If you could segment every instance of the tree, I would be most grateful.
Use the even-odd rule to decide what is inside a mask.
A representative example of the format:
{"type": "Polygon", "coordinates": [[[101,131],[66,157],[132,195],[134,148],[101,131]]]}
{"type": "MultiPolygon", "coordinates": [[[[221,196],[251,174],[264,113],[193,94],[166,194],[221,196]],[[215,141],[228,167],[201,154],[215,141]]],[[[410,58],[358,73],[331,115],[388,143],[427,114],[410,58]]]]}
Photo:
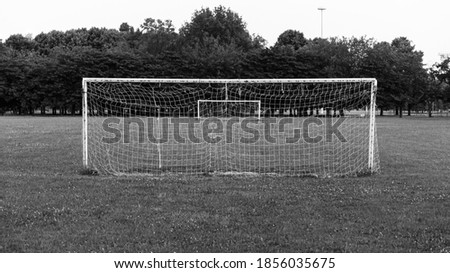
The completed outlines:
{"type": "Polygon", "coordinates": [[[119,28],[119,31],[125,33],[130,33],[134,32],[134,28],[127,23],[125,22],[121,24],[119,28]]]}
{"type": "Polygon", "coordinates": [[[48,33],[42,33],[36,36],[34,41],[36,42],[38,51],[42,54],[50,54],[52,49],[59,47],[70,49],[77,47],[91,47],[97,50],[110,50],[125,42],[123,34],[118,31],[113,29],[99,28],[94,27],[89,29],[81,28],[83,29],[70,30],[65,32],[59,31],[52,31],[48,33]]]}
{"type": "Polygon", "coordinates": [[[111,49],[115,47],[124,40],[123,36],[117,30],[113,29],[99,28],[93,27],[87,31],[87,46],[90,46],[98,50],[107,50],[111,49]]]}
{"type": "Polygon", "coordinates": [[[180,30],[180,38],[178,41],[178,49],[180,53],[190,66],[191,70],[190,74],[195,77],[241,77],[245,55],[253,51],[262,49],[265,42],[260,36],[251,36],[246,28],[246,24],[238,14],[220,5],[212,10],[205,8],[195,12],[190,22],[186,23],[180,30]]]}
{"type": "Polygon", "coordinates": [[[336,38],[332,38],[328,40],[319,38],[316,38],[308,43],[308,44],[301,49],[301,51],[305,51],[317,57],[322,60],[319,64],[322,68],[324,77],[337,78],[348,78],[352,77],[351,72],[352,69],[351,64],[351,56],[348,48],[346,44],[341,40],[336,38]],[[323,62],[327,63],[323,68],[323,62]]]}
{"type": "Polygon", "coordinates": [[[19,104],[18,99],[18,90],[17,85],[22,81],[24,77],[21,71],[21,59],[7,54],[2,54],[0,57],[0,69],[3,73],[0,73],[0,112],[2,113],[10,110],[17,109],[19,104]]]}
{"type": "Polygon", "coordinates": [[[405,37],[394,38],[391,44],[396,56],[396,65],[395,67],[397,92],[393,94],[393,98],[395,98],[398,103],[400,117],[402,117],[402,110],[406,103],[408,110],[408,115],[410,115],[412,107],[422,100],[425,92],[427,77],[427,72],[424,67],[423,62],[423,52],[419,51],[416,51],[414,45],[405,37]]]}
{"type": "Polygon", "coordinates": [[[21,52],[34,50],[35,44],[31,38],[29,37],[27,38],[20,34],[15,34],[17,35],[11,35],[5,42],[6,47],[10,47],[12,49],[21,52]]]}
{"type": "Polygon", "coordinates": [[[378,79],[378,88],[377,103],[382,110],[388,108],[396,108],[396,112],[401,117],[405,106],[408,106],[408,115],[413,107],[423,101],[426,90],[427,75],[426,71],[423,67],[422,57],[423,53],[416,50],[410,41],[404,37],[394,39],[391,44],[386,42],[375,43],[373,47],[368,49],[361,67],[361,75],[368,77],[374,77],[378,79]]]}
{"type": "Polygon", "coordinates": [[[210,45],[211,38],[217,40],[218,45],[224,46],[234,44],[239,50],[246,51],[257,48],[263,48],[261,44],[256,44],[249,33],[246,28],[246,24],[238,14],[220,5],[212,10],[208,8],[202,8],[201,10],[195,11],[191,21],[182,26],[180,30],[180,34],[183,38],[183,43],[192,46],[196,44],[201,47],[210,45]]]}
{"type": "Polygon", "coordinates": [[[5,43],[0,42],[0,56],[4,55],[10,50],[3,44],[5,43]]]}
{"type": "Polygon", "coordinates": [[[173,25],[171,20],[167,20],[163,21],[159,19],[147,18],[141,26],[143,31],[143,33],[140,39],[138,48],[143,52],[153,55],[157,55],[167,50],[175,48],[175,46],[178,36],[173,25]]]}
{"type": "MultiPolygon", "coordinates": [[[[133,49],[137,49],[139,47],[143,33],[142,32],[138,27],[135,31],[134,28],[130,26],[126,23],[122,23],[119,29],[119,31],[123,34],[126,44],[127,45],[123,48],[133,49]]],[[[120,43],[119,46],[120,48],[120,43]]]]}
{"type": "Polygon", "coordinates": [[[287,30],[280,34],[274,46],[276,47],[287,46],[291,46],[296,50],[297,50],[307,44],[307,39],[305,38],[303,33],[296,30],[287,30]]]}
{"type": "Polygon", "coordinates": [[[30,53],[26,54],[11,54],[0,57],[0,68],[2,72],[0,76],[0,98],[2,96],[0,108],[13,111],[20,114],[24,113],[29,114],[33,114],[35,109],[38,107],[42,98],[41,94],[38,89],[40,88],[39,79],[43,77],[42,73],[37,73],[39,67],[48,68],[47,59],[42,57],[39,55],[30,53]]]}
{"type": "Polygon", "coordinates": [[[380,113],[382,116],[385,109],[392,109],[395,104],[392,94],[396,92],[396,82],[395,71],[396,61],[395,54],[389,42],[380,42],[374,44],[374,46],[367,51],[367,55],[364,59],[361,69],[361,75],[365,77],[373,77],[377,79],[378,83],[377,104],[380,109],[380,113]]]}
{"type": "Polygon", "coordinates": [[[445,92],[442,83],[432,74],[434,73],[430,73],[428,79],[426,88],[426,92],[424,97],[424,101],[426,105],[426,108],[428,112],[428,117],[432,117],[433,104],[434,104],[440,99],[442,99],[444,92],[445,92]]]}
{"type": "Polygon", "coordinates": [[[142,32],[159,33],[174,33],[175,29],[171,20],[167,20],[163,21],[159,19],[158,19],[149,18],[145,19],[143,24],[141,24],[142,32]]]}
{"type": "Polygon", "coordinates": [[[35,38],[35,42],[37,43],[37,48],[40,53],[47,54],[49,54],[52,49],[56,47],[63,46],[65,46],[65,33],[61,31],[55,31],[55,30],[48,33],[42,33],[38,34],[35,38]]]}
{"type": "Polygon", "coordinates": [[[369,74],[367,75],[362,75],[362,73],[364,62],[368,55],[368,53],[373,47],[375,43],[374,39],[369,39],[365,37],[355,38],[357,37],[353,37],[348,39],[346,38],[342,38],[342,42],[347,46],[349,52],[350,72],[350,77],[374,77],[369,74]]]}
{"type": "Polygon", "coordinates": [[[431,116],[431,105],[436,102],[440,100],[444,104],[443,107],[450,109],[450,58],[445,58],[447,59],[443,59],[441,63],[437,63],[433,65],[429,72],[429,87],[427,95],[427,99],[429,111],[429,115],[431,116]]]}
{"type": "Polygon", "coordinates": [[[447,59],[442,60],[442,62],[440,63],[436,63],[433,67],[433,73],[440,82],[445,82],[446,84],[450,84],[450,57],[445,58],[447,59]]]}
{"type": "Polygon", "coordinates": [[[191,46],[183,48],[181,53],[184,59],[188,61],[191,69],[190,76],[193,77],[218,78],[233,78],[240,77],[240,67],[244,54],[235,44],[226,45],[220,44],[217,38],[211,37],[205,37],[205,38],[202,44],[197,43],[191,46]]]}

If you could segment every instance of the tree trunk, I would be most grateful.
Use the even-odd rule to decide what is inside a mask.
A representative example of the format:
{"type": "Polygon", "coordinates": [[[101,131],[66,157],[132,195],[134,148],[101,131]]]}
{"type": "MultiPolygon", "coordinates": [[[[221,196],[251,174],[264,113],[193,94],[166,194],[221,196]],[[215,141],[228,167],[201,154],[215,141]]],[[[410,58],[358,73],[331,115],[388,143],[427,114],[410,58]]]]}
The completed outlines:
{"type": "Polygon", "coordinates": [[[408,116],[411,116],[411,106],[409,103],[407,107],[408,112],[408,116]]]}
{"type": "Polygon", "coordinates": [[[403,110],[403,106],[401,106],[403,105],[399,106],[399,117],[402,118],[403,116],[403,112],[402,114],[403,110]]]}
{"type": "Polygon", "coordinates": [[[383,116],[383,109],[384,108],[380,107],[380,116],[383,116]]]}
{"type": "Polygon", "coordinates": [[[428,117],[430,117],[431,119],[432,115],[432,103],[430,102],[429,101],[427,106],[428,110],[427,108],[428,112],[428,117]]]}
{"type": "Polygon", "coordinates": [[[395,109],[395,115],[398,116],[399,114],[399,109],[397,106],[395,109]]]}

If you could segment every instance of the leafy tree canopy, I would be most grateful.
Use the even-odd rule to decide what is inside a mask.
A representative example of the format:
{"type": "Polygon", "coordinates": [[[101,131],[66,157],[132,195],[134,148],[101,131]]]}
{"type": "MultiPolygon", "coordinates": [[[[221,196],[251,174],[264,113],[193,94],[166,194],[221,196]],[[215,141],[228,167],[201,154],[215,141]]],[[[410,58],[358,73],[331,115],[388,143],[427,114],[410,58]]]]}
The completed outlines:
{"type": "MultiPolygon", "coordinates": [[[[195,11],[191,21],[182,26],[180,30],[180,33],[188,45],[194,45],[198,43],[201,46],[207,44],[211,41],[211,37],[217,40],[219,45],[226,45],[235,44],[240,49],[246,51],[253,49],[256,47],[262,48],[262,45],[257,43],[255,45],[253,38],[246,29],[246,24],[238,14],[220,5],[212,10],[208,8],[202,8],[201,10],[195,11]]],[[[259,41],[260,37],[256,39],[259,41]]]]}
{"type": "Polygon", "coordinates": [[[276,47],[287,46],[291,46],[296,50],[306,45],[307,43],[307,39],[305,38],[303,33],[296,30],[292,30],[290,29],[285,31],[278,37],[277,41],[274,46],[276,47]]]}

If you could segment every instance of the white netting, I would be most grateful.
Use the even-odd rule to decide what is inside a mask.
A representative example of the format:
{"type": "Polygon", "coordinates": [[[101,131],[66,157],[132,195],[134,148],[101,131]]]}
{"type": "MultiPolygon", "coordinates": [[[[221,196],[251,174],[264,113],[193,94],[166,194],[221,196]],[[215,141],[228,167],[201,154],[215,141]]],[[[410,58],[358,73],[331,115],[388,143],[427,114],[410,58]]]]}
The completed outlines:
{"type": "Polygon", "coordinates": [[[213,117],[256,117],[260,118],[261,112],[261,101],[251,100],[198,100],[197,115],[198,118],[213,117]]]}
{"type": "Polygon", "coordinates": [[[376,172],[379,168],[379,164],[374,117],[376,85],[374,79],[324,80],[208,80],[130,79],[84,79],[85,96],[85,166],[101,173],[119,174],[173,172],[194,173],[216,172],[265,173],[328,176],[355,175],[376,172]]]}

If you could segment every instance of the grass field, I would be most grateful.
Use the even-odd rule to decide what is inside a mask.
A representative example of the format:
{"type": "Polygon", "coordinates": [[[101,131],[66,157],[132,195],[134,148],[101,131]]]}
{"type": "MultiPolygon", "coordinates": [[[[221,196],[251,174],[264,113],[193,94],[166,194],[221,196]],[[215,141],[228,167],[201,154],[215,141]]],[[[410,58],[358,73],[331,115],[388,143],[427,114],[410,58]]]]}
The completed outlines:
{"type": "Polygon", "coordinates": [[[0,117],[0,220],[1,224],[0,251],[5,252],[450,252],[450,118],[377,118],[381,173],[368,177],[326,179],[289,177],[201,176],[120,177],[81,175],[81,117],[0,117]]]}

